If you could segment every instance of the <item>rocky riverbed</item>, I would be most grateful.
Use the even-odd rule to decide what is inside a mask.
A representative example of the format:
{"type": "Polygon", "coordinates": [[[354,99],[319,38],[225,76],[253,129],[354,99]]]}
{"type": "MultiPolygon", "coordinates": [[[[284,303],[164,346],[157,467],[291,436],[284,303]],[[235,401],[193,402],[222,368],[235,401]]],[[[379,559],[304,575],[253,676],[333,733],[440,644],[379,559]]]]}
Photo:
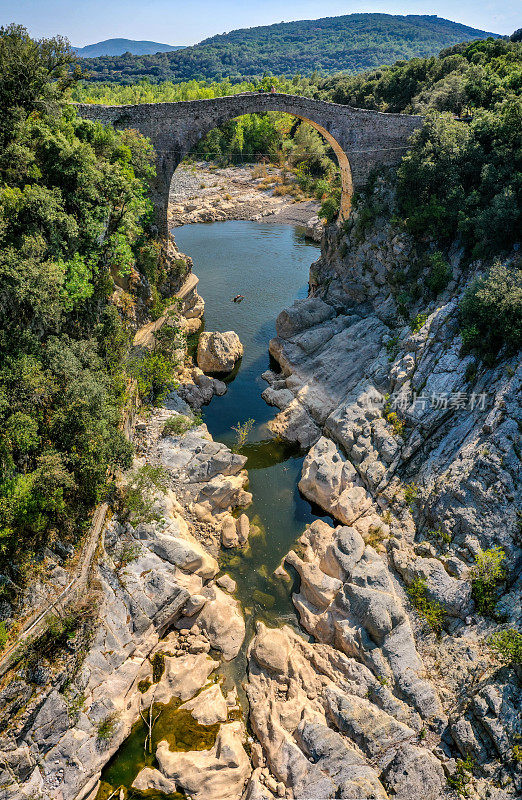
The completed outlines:
{"type": "MultiPolygon", "coordinates": [[[[411,326],[402,319],[387,274],[405,267],[411,251],[408,239],[377,220],[374,231],[359,242],[333,226],[324,235],[321,258],[310,268],[311,295],[281,312],[270,348],[275,368],[264,373],[266,401],[279,409],[270,425],[274,433],[298,444],[306,451],[299,491],[330,516],[307,526],[277,572],[283,580],[288,569],[300,577],[293,599],[301,629],[258,622],[246,652],[249,731],[236,688],[222,677],[243,646],[246,628],[232,578],[218,569],[219,547],[244,548],[250,532],[245,509],[251,501],[244,457],[213,439],[193,411],[226,391],[226,384],[188,364],[179,387],[159,409],[137,423],[137,465],[162,466],[168,473],[168,488],[155,498],[154,519],[134,525],[114,518],[107,530],[97,572],[100,621],[72,678],[58,663],[36,682],[24,667],[2,685],[3,723],[0,798],[106,799],[122,785],[136,792],[205,800],[346,799],[455,800],[463,791],[474,800],[514,800],[522,790],[522,773],[515,749],[522,736],[520,668],[500,665],[484,642],[491,631],[521,624],[519,510],[522,506],[520,454],[522,368],[519,357],[470,371],[471,357],[461,357],[457,319],[459,298],[468,279],[455,248],[451,283],[411,326]],[[471,593],[470,570],[480,551],[498,545],[505,551],[508,571],[496,620],[479,614],[471,593]],[[421,586],[423,599],[442,611],[431,628],[411,588],[421,586]],[[149,753],[143,745],[148,726],[160,711],[149,753]]],[[[199,320],[204,308],[195,288],[183,307],[189,320],[199,320]]]]}
{"type": "Polygon", "coordinates": [[[278,195],[274,192],[281,184],[281,170],[273,166],[251,165],[226,167],[222,168],[202,162],[194,164],[183,164],[178,167],[172,181],[169,202],[169,219],[172,227],[185,224],[231,220],[249,220],[302,226],[308,229],[308,235],[319,242],[323,227],[318,218],[319,204],[313,200],[296,201],[291,194],[278,195]]]}

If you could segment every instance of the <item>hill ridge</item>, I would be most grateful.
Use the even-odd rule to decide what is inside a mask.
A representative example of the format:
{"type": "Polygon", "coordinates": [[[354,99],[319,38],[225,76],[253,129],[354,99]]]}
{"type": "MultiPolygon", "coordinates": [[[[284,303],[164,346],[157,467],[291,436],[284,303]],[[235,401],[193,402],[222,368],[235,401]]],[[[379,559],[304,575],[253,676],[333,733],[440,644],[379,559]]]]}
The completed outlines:
{"type": "Polygon", "coordinates": [[[146,40],[136,40],[118,37],[116,38],[111,38],[87,45],[81,47],[77,46],[72,46],[77,55],[86,58],[93,58],[106,56],[113,57],[123,55],[128,52],[134,55],[153,55],[159,52],[170,52],[182,49],[182,46],[177,46],[146,40]]]}
{"type": "Polygon", "coordinates": [[[234,81],[270,74],[291,76],[297,73],[308,75],[315,71],[325,74],[342,71],[354,74],[405,59],[437,55],[441,50],[458,43],[498,35],[433,15],[396,15],[360,12],[341,16],[276,23],[272,25],[238,29],[208,38],[197,44],[178,51],[139,56],[102,57],[83,61],[83,65],[90,73],[86,79],[97,81],[112,81],[129,84],[145,79],[155,83],[167,80],[178,82],[190,80],[221,80],[228,77],[234,81]]]}

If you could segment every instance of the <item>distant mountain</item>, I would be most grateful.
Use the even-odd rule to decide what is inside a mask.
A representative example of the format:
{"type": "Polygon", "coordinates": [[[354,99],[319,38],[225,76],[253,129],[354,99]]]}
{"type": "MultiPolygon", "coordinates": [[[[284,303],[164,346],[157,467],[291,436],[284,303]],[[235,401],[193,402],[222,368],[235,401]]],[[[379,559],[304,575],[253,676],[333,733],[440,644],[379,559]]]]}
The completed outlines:
{"type": "Polygon", "coordinates": [[[129,84],[145,79],[152,81],[218,80],[227,77],[234,79],[261,76],[265,73],[282,75],[309,74],[316,70],[325,73],[344,71],[355,73],[404,59],[434,55],[444,48],[460,42],[499,36],[435,16],[395,15],[361,13],[315,20],[306,20],[238,30],[213,37],[179,51],[140,56],[103,57],[82,62],[89,81],[112,81],[129,84]]]}
{"type": "Polygon", "coordinates": [[[121,56],[126,53],[130,53],[134,55],[149,55],[182,49],[182,46],[175,46],[149,41],[138,41],[129,39],[117,38],[113,38],[82,47],[74,47],[76,54],[83,58],[93,58],[106,56],[110,57],[121,56]]]}

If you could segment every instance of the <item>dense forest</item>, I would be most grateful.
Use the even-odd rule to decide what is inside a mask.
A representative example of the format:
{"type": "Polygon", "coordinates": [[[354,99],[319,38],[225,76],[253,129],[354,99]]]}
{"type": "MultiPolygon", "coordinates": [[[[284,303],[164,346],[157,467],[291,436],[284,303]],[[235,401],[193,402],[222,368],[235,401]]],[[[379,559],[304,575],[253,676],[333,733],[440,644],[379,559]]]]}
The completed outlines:
{"type": "Polygon", "coordinates": [[[414,59],[361,76],[333,78],[322,82],[318,96],[338,102],[385,111],[422,113],[426,115],[426,124],[414,135],[411,148],[399,169],[397,189],[401,212],[411,232],[448,241],[460,235],[476,255],[509,247],[520,238],[522,227],[522,42],[489,39],[455,46],[443,51],[438,58],[414,59]]]}
{"type": "MultiPolygon", "coordinates": [[[[126,362],[135,313],[161,303],[160,290],[166,277],[159,245],[150,235],[151,204],[147,197],[148,182],[154,174],[152,146],[134,131],[118,132],[78,118],[68,99],[73,55],[68,44],[59,38],[34,42],[21,26],[0,29],[0,282],[0,555],[0,598],[20,586],[38,564],[45,546],[59,547],[65,553],[78,542],[88,526],[91,509],[107,490],[110,469],[129,466],[132,451],[119,426],[133,365],[126,362]]],[[[160,367],[168,372],[168,357],[160,367]]],[[[154,363],[148,373],[154,377],[154,363]]]]}
{"type": "Polygon", "coordinates": [[[131,84],[145,78],[151,82],[230,79],[235,81],[251,77],[260,77],[266,73],[291,76],[297,72],[305,75],[343,71],[356,73],[401,59],[434,55],[443,48],[459,42],[495,35],[434,16],[398,16],[362,13],[314,20],[306,20],[238,30],[212,37],[194,46],[175,52],[143,56],[104,57],[82,61],[86,80],[131,84]]]}
{"type": "Polygon", "coordinates": [[[508,354],[522,348],[522,171],[522,33],[517,30],[510,40],[490,40],[458,45],[443,51],[439,58],[416,59],[361,76],[333,78],[322,83],[318,96],[384,111],[410,111],[426,114],[425,125],[413,134],[409,150],[397,171],[373,176],[365,190],[353,197],[357,214],[344,225],[349,236],[361,237],[379,217],[387,217],[395,231],[407,231],[415,242],[418,259],[412,258],[409,274],[395,275],[397,296],[406,317],[422,290],[432,297],[445,288],[450,279],[449,252],[457,243],[471,269],[489,267],[486,273],[470,285],[461,304],[461,328],[464,351],[472,351],[492,364],[500,351],[508,354]],[[425,288],[419,286],[418,273],[428,266],[425,288]],[[379,185],[388,189],[380,193],[379,185]]]}

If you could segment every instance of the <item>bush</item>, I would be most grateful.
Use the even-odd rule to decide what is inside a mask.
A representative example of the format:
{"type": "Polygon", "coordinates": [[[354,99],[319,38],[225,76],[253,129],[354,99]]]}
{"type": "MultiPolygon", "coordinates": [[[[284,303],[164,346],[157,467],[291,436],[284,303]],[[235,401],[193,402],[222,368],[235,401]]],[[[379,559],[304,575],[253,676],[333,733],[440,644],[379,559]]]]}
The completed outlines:
{"type": "Polygon", "coordinates": [[[329,224],[338,217],[340,209],[341,189],[336,189],[322,204],[319,213],[319,218],[325,218],[329,224]]]}
{"type": "Polygon", "coordinates": [[[133,524],[148,523],[159,520],[158,516],[153,510],[157,491],[165,492],[169,487],[168,472],[163,468],[146,464],[133,472],[128,476],[127,483],[122,494],[122,501],[127,513],[131,515],[133,524]]]}
{"type": "Polygon", "coordinates": [[[1,620],[0,625],[0,653],[2,653],[5,648],[7,644],[8,638],[8,634],[5,622],[1,620]]]}
{"type": "Polygon", "coordinates": [[[390,412],[386,414],[386,418],[387,422],[391,425],[394,435],[402,437],[405,431],[405,425],[404,421],[400,420],[396,412],[390,412]]]}
{"type": "Polygon", "coordinates": [[[232,448],[233,453],[239,453],[246,442],[247,438],[255,423],[255,419],[248,419],[242,425],[239,421],[232,429],[236,435],[236,440],[232,448]]]}
{"type": "Polygon", "coordinates": [[[439,294],[448,284],[452,276],[452,269],[439,250],[428,257],[429,267],[429,272],[425,283],[434,295],[439,294]]]}
{"type": "Polygon", "coordinates": [[[419,313],[412,321],[411,319],[410,325],[411,329],[414,334],[420,331],[422,327],[423,327],[429,316],[429,314],[423,313],[419,313]]]}
{"type": "Polygon", "coordinates": [[[465,796],[467,795],[467,785],[470,781],[472,776],[475,763],[473,757],[467,754],[466,759],[458,759],[456,763],[456,769],[453,775],[449,776],[447,780],[448,785],[452,788],[459,794],[465,796]]]}
{"type": "Polygon", "coordinates": [[[417,500],[419,496],[420,491],[418,485],[413,482],[404,485],[404,494],[405,500],[409,507],[413,508],[414,504],[417,500]]]}
{"type": "Polygon", "coordinates": [[[504,345],[509,352],[515,352],[522,347],[522,271],[519,267],[496,262],[485,277],[476,280],[465,292],[460,308],[463,346],[465,351],[476,349],[485,356],[494,357],[504,345]]]}
{"type": "Polygon", "coordinates": [[[416,578],[406,590],[409,597],[413,605],[419,613],[438,636],[442,630],[445,614],[445,609],[438,603],[427,599],[427,586],[426,581],[420,578],[416,578]]]}
{"type": "Polygon", "coordinates": [[[177,386],[175,377],[178,366],[177,361],[169,356],[156,352],[148,354],[141,358],[137,358],[129,363],[129,372],[136,378],[139,395],[142,401],[156,405],[160,404],[168,392],[177,386]]]}
{"type": "Polygon", "coordinates": [[[522,634],[513,628],[497,632],[489,637],[488,642],[489,647],[506,663],[519,665],[522,664],[522,634]]]}
{"type": "Polygon", "coordinates": [[[498,597],[498,586],[505,577],[505,570],[504,561],[507,554],[498,546],[479,553],[476,557],[475,564],[471,567],[470,574],[472,589],[472,595],[478,609],[482,613],[490,613],[494,610],[498,597]]]}
{"type": "Polygon", "coordinates": [[[170,417],[165,423],[162,432],[162,436],[175,435],[183,435],[191,429],[198,426],[202,423],[202,418],[200,414],[198,414],[191,418],[181,414],[179,414],[170,417]]]}
{"type": "Polygon", "coordinates": [[[117,728],[118,720],[116,713],[110,715],[103,720],[98,723],[97,728],[97,737],[99,741],[106,741],[111,740],[117,728]]]}
{"type": "Polygon", "coordinates": [[[435,542],[435,544],[443,549],[447,549],[452,540],[451,534],[445,531],[439,525],[439,528],[430,530],[426,534],[429,539],[435,542]]]}

